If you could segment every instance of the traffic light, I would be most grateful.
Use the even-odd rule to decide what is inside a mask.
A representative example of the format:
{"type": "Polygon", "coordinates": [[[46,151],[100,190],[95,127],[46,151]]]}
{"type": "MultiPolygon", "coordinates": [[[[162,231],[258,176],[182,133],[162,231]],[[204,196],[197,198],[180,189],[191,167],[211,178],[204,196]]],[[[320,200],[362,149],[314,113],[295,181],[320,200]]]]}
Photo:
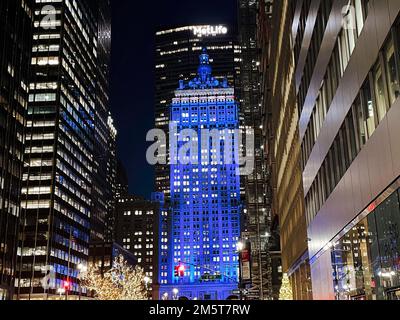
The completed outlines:
{"type": "Polygon", "coordinates": [[[176,278],[179,277],[179,266],[175,266],[174,271],[174,275],[176,278]]]}
{"type": "Polygon", "coordinates": [[[68,281],[64,281],[63,284],[63,288],[66,290],[64,291],[69,291],[70,289],[70,282],[68,281]]]}
{"type": "Polygon", "coordinates": [[[175,266],[174,271],[174,273],[175,277],[180,278],[184,277],[185,273],[185,266],[183,265],[177,265],[179,266],[175,266]]]}
{"type": "Polygon", "coordinates": [[[180,265],[179,268],[179,277],[184,277],[185,273],[185,267],[184,265],[180,265]]]}

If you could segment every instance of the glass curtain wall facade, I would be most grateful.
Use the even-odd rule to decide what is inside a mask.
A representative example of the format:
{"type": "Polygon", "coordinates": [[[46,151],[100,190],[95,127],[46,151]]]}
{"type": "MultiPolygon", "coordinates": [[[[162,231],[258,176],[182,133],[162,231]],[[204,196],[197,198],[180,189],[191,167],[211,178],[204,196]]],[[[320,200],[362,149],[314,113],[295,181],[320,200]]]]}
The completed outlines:
{"type": "Polygon", "coordinates": [[[167,279],[161,285],[160,295],[176,296],[202,300],[223,300],[232,295],[234,289],[238,289],[239,269],[237,246],[240,235],[240,222],[241,204],[239,167],[238,163],[239,151],[237,131],[239,127],[239,116],[233,88],[229,87],[227,79],[220,81],[213,77],[209,56],[205,48],[200,57],[200,64],[197,77],[187,83],[182,80],[171,105],[171,127],[176,127],[176,136],[180,136],[178,141],[173,146],[173,161],[171,169],[171,233],[169,238],[167,279]],[[217,137],[204,136],[201,130],[216,130],[217,137]],[[190,140],[192,149],[189,153],[180,153],[190,140]],[[187,129],[191,129],[195,136],[187,135],[187,129]],[[177,267],[180,273],[174,273],[177,267]]]}
{"type": "Polygon", "coordinates": [[[117,151],[117,138],[118,132],[115,126],[114,121],[110,113],[107,120],[108,134],[107,154],[108,154],[106,173],[107,172],[106,176],[107,204],[107,215],[104,226],[105,228],[104,234],[105,242],[113,242],[115,239],[115,230],[116,210],[117,198],[119,193],[119,189],[117,185],[117,172],[118,168],[117,151]]]}
{"type": "Polygon", "coordinates": [[[353,226],[349,226],[350,230],[338,241],[333,244],[332,259],[335,295],[337,300],[400,300],[400,217],[399,190],[396,190],[375,209],[373,205],[369,208],[371,212],[359,222],[353,226]]]}
{"type": "Polygon", "coordinates": [[[116,135],[117,135],[110,112],[109,92],[111,47],[111,7],[110,0],[86,0],[91,9],[91,13],[95,23],[95,38],[96,52],[94,56],[96,66],[95,75],[95,93],[96,97],[95,108],[95,120],[94,166],[93,168],[94,176],[94,181],[92,197],[93,202],[91,220],[91,241],[101,241],[112,242],[113,224],[115,209],[113,187],[116,178],[114,169],[116,158],[116,135]]]}
{"type": "Polygon", "coordinates": [[[26,121],[28,98],[29,72],[33,22],[33,1],[11,0],[1,0],[0,5],[0,129],[0,300],[12,298],[16,268],[16,262],[18,242],[18,235],[21,212],[20,205],[20,194],[22,179],[24,144],[24,129],[26,121]]]}
{"type": "Polygon", "coordinates": [[[110,34],[107,15],[109,11],[109,1],[46,0],[36,2],[34,10],[34,25],[28,115],[26,131],[25,163],[22,192],[22,208],[23,220],[18,255],[18,280],[16,284],[16,299],[52,299],[58,297],[57,290],[68,287],[67,297],[77,296],[81,291],[79,284],[79,264],[87,265],[90,238],[104,238],[104,218],[107,213],[105,171],[94,157],[102,157],[107,161],[104,148],[108,147],[108,130],[107,126],[108,110],[107,76],[110,34]],[[47,283],[40,281],[48,275],[47,283]]]}
{"type": "Polygon", "coordinates": [[[398,144],[394,137],[398,136],[399,106],[399,22],[400,4],[392,5],[381,1],[343,0],[331,1],[311,1],[307,12],[297,10],[296,17],[305,16],[303,28],[301,17],[296,28],[298,42],[304,41],[298,48],[296,79],[300,117],[300,138],[302,142],[302,160],[313,293],[315,299],[368,300],[398,299],[398,202],[398,187],[391,185],[400,176],[398,144]]]}

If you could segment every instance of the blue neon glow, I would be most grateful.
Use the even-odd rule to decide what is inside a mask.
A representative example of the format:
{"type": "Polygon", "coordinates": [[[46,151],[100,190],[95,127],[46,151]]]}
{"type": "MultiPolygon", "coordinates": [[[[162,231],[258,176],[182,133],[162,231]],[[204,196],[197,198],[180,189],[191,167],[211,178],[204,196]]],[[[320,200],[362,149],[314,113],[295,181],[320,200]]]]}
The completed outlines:
{"type": "MultiPolygon", "coordinates": [[[[205,292],[220,292],[215,296],[209,296],[213,299],[224,299],[237,287],[238,277],[238,262],[237,245],[240,235],[240,180],[237,163],[227,164],[215,160],[212,155],[215,151],[210,142],[209,158],[204,160],[204,151],[201,147],[201,130],[206,129],[223,131],[239,129],[238,107],[235,101],[233,88],[229,87],[227,80],[219,81],[212,76],[212,70],[207,53],[204,49],[200,57],[200,65],[198,69],[198,77],[187,83],[181,81],[170,109],[171,123],[176,123],[179,132],[186,129],[197,130],[199,142],[198,164],[172,164],[170,180],[171,194],[171,232],[168,243],[168,271],[160,270],[160,277],[162,284],[179,289],[180,296],[202,299],[205,292]],[[174,277],[174,268],[181,263],[186,267],[184,278],[174,277]],[[212,276],[222,275],[216,280],[206,281],[202,279],[208,274],[212,276]]],[[[239,152],[238,142],[226,143],[231,149],[233,159],[237,159],[239,152]]],[[[220,153],[224,153],[225,141],[220,141],[221,147],[220,153]]],[[[179,142],[177,148],[181,147],[184,142],[179,142]]],[[[232,141],[237,136],[232,135],[232,141]]]]}

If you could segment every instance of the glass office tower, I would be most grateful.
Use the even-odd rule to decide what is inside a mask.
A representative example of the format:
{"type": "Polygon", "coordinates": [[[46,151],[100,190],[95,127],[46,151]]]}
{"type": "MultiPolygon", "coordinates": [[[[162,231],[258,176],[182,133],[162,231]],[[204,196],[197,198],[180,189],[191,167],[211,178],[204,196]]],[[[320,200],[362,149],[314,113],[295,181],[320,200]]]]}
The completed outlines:
{"type": "Polygon", "coordinates": [[[90,240],[104,239],[108,191],[106,162],[110,155],[107,149],[110,131],[107,126],[108,115],[108,62],[110,47],[109,0],[93,1],[58,0],[42,3],[37,0],[34,10],[33,52],[26,133],[25,160],[22,191],[22,207],[23,223],[18,255],[19,278],[16,284],[16,299],[45,299],[58,297],[58,289],[67,288],[66,293],[71,299],[81,292],[78,277],[80,264],[87,265],[90,240]]]}
{"type": "Polygon", "coordinates": [[[116,161],[116,140],[117,132],[110,114],[110,99],[109,95],[110,75],[111,43],[111,7],[110,0],[86,0],[91,9],[95,23],[96,33],[95,37],[96,45],[94,56],[96,66],[95,75],[95,92],[96,96],[95,115],[96,122],[95,122],[94,167],[94,183],[92,199],[93,199],[93,210],[91,218],[91,241],[112,241],[113,225],[115,210],[115,202],[113,192],[113,186],[116,180],[116,173],[114,168],[116,161]]]}
{"type": "Polygon", "coordinates": [[[7,299],[12,296],[14,280],[16,269],[16,260],[19,219],[21,213],[19,204],[22,178],[24,143],[24,127],[26,119],[26,112],[28,97],[28,76],[31,52],[32,15],[32,1],[12,0],[1,0],[0,5],[0,128],[0,300],[7,299]]]}
{"type": "Polygon", "coordinates": [[[181,80],[170,108],[170,130],[174,130],[174,136],[180,136],[176,143],[171,142],[170,186],[171,190],[171,230],[168,246],[168,270],[161,273],[161,296],[178,297],[185,297],[189,299],[212,300],[227,299],[238,286],[238,263],[237,244],[240,234],[240,214],[241,208],[239,167],[238,163],[239,151],[238,136],[239,124],[238,107],[235,101],[234,89],[229,86],[226,78],[220,81],[213,77],[209,56],[205,48],[201,54],[197,77],[188,82],[181,80]],[[187,129],[192,130],[189,144],[193,145],[190,153],[182,152],[189,140],[187,129]],[[204,135],[205,130],[214,130],[217,134],[212,137],[204,135]]]}

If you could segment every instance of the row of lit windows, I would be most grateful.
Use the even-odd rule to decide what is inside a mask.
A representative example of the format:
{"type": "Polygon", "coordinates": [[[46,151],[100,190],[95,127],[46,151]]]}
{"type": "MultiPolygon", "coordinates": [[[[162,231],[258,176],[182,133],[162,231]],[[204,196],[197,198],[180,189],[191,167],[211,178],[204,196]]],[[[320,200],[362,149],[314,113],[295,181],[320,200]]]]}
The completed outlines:
{"type": "MultiPolygon", "coordinates": [[[[223,249],[227,249],[231,248],[237,250],[237,244],[224,244],[221,246],[220,244],[216,243],[215,242],[212,246],[209,244],[203,244],[202,248],[206,250],[211,248],[212,247],[214,249],[219,249],[222,247],[223,249]]],[[[198,249],[198,250],[202,247],[199,245],[187,245],[185,246],[178,245],[174,246],[174,251],[181,250],[183,246],[184,251],[185,250],[187,249],[191,249],[195,250],[198,249]]],[[[176,244],[178,239],[174,239],[176,244]]]]}
{"type": "Polygon", "coordinates": [[[328,22],[332,7],[333,3],[333,0],[325,0],[319,2],[319,8],[315,22],[311,39],[310,45],[307,54],[306,60],[303,71],[303,76],[301,82],[299,91],[300,93],[300,102],[304,103],[303,99],[305,99],[306,93],[310,84],[317,59],[328,22]]]}
{"type": "Polygon", "coordinates": [[[67,150],[72,148],[76,149],[80,151],[80,154],[84,155],[90,162],[93,160],[93,156],[92,152],[90,152],[88,148],[90,146],[87,146],[79,140],[76,136],[68,134],[68,131],[65,132],[66,128],[62,127],[61,127],[63,130],[63,134],[62,132],[59,136],[59,142],[61,142],[67,149],[67,150]],[[72,144],[73,142],[74,147],[70,146],[67,145],[67,141],[71,141],[72,144]]]}
{"type": "MultiPolygon", "coordinates": [[[[88,116],[88,120],[93,115],[94,103],[91,99],[88,103],[86,101],[82,95],[79,95],[79,101],[76,101],[76,100],[71,92],[63,86],[62,87],[62,91],[78,112],[79,114],[81,106],[84,110],[85,110],[88,116]]],[[[74,82],[77,87],[82,91],[84,91],[83,87],[81,86],[77,76],[75,76],[75,73],[72,67],[71,68],[67,62],[63,60],[63,61],[62,65],[64,69],[69,75],[74,82]]],[[[90,99],[88,94],[84,97],[87,99],[90,99]]]]}
{"type": "MultiPolygon", "coordinates": [[[[88,233],[89,231],[89,220],[87,219],[80,220],[74,219],[72,219],[87,230],[87,232],[85,232],[72,226],[65,221],[65,219],[62,219],[62,220],[55,216],[54,221],[54,228],[62,231],[66,234],[70,234],[73,238],[78,239],[86,243],[88,243],[90,238],[88,233]]],[[[61,210],[56,209],[59,211],[61,210]]]]}
{"type": "MultiPolygon", "coordinates": [[[[337,42],[332,54],[324,79],[323,83],[320,89],[318,97],[314,106],[312,115],[304,138],[302,152],[303,166],[305,166],[310,156],[321,129],[330,106],[339,85],[339,82],[345,71],[355,47],[357,39],[362,30],[360,27],[359,33],[355,33],[355,29],[343,29],[339,35],[337,42]]],[[[363,28],[364,22],[363,22],[366,17],[362,5],[357,8],[363,11],[358,15],[363,28]]],[[[302,111],[303,105],[302,103],[300,108],[302,111]]],[[[355,1],[360,2],[360,0],[356,0],[355,1]]],[[[305,100],[305,95],[303,97],[305,100]]]]}
{"type": "Polygon", "coordinates": [[[67,136],[75,136],[79,138],[80,138],[84,145],[90,150],[92,150],[93,146],[93,144],[92,137],[87,136],[69,116],[66,112],[61,112],[61,115],[63,122],[60,122],[59,126],[62,132],[67,136]],[[72,132],[73,134],[70,133],[72,132]]]}
{"type": "Polygon", "coordinates": [[[71,241],[68,239],[60,235],[56,234],[54,234],[53,237],[54,242],[55,242],[65,247],[66,248],[73,250],[82,254],[87,255],[89,254],[89,250],[87,246],[84,246],[80,244],[75,241],[71,241]]]}
{"type": "Polygon", "coordinates": [[[57,65],[61,62],[60,61],[59,57],[55,56],[50,57],[46,56],[47,57],[33,57],[32,60],[31,64],[34,65],[44,66],[48,65],[52,66],[57,65]]]}
{"type": "Polygon", "coordinates": [[[90,172],[93,170],[91,160],[92,162],[92,157],[89,157],[89,161],[87,158],[85,154],[79,149],[75,146],[68,142],[68,141],[63,135],[59,135],[58,140],[63,146],[66,150],[74,156],[74,158],[78,160],[83,166],[85,168],[90,172]]]}
{"type": "Polygon", "coordinates": [[[57,196],[68,204],[76,210],[86,216],[89,216],[90,211],[89,206],[91,205],[91,201],[87,203],[88,207],[83,206],[82,204],[77,201],[68,194],[60,189],[61,188],[56,187],[55,190],[55,195],[57,196]]]}
{"type": "Polygon", "coordinates": [[[91,204],[92,200],[91,200],[90,196],[88,196],[84,193],[80,191],[82,190],[79,185],[78,187],[72,183],[62,175],[57,175],[56,177],[56,181],[62,186],[78,198],[86,203],[91,204]]]}
{"type": "Polygon", "coordinates": [[[324,161],[306,197],[306,206],[308,222],[312,221],[327,200],[363,147],[372,135],[400,94],[400,52],[396,50],[400,37],[399,26],[394,26],[393,32],[385,43],[376,62],[371,69],[362,87],[332,145],[325,160],[324,161]]]}
{"type": "Polygon", "coordinates": [[[139,210],[135,210],[132,214],[132,211],[124,211],[124,216],[132,216],[133,213],[136,216],[141,216],[145,214],[146,215],[153,215],[154,213],[154,211],[146,211],[146,212],[139,210]]]}
{"type": "Polygon", "coordinates": [[[66,163],[63,162],[58,159],[57,162],[57,168],[59,171],[59,175],[62,176],[66,176],[78,186],[83,189],[90,194],[91,190],[91,182],[92,178],[90,177],[85,177],[86,179],[85,180],[80,177],[73,172],[66,163]]]}
{"type": "Polygon", "coordinates": [[[74,109],[72,106],[68,101],[63,98],[62,96],[60,100],[65,109],[69,114],[82,129],[86,134],[91,135],[92,133],[92,125],[93,121],[89,118],[85,119],[81,119],[83,118],[82,111],[78,111],[80,103],[75,102],[74,105],[73,103],[74,109]]]}

